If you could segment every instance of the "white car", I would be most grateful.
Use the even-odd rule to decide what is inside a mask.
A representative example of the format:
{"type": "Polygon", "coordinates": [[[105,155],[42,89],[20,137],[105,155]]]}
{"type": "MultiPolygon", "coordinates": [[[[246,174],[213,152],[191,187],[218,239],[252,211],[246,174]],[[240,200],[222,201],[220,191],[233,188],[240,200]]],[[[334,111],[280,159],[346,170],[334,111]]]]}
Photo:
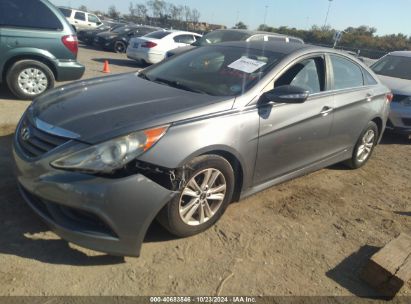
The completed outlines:
{"type": "Polygon", "coordinates": [[[167,52],[173,49],[186,46],[191,44],[203,36],[192,32],[165,30],[154,32],[139,38],[132,38],[127,49],[127,57],[139,61],[143,61],[150,64],[154,64],[160,62],[166,58],[167,52]]]}
{"type": "Polygon", "coordinates": [[[73,27],[75,31],[81,30],[85,30],[94,29],[103,24],[102,23],[101,21],[96,15],[81,11],[69,8],[59,7],[59,9],[73,27]]]}

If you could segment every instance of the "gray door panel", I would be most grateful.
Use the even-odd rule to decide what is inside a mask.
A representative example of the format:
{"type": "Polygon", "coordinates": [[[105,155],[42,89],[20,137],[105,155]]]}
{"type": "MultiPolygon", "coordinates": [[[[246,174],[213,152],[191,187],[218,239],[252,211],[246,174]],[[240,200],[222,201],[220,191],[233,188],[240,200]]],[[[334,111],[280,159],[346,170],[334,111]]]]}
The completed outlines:
{"type": "Polygon", "coordinates": [[[330,132],[333,119],[333,111],[326,114],[320,114],[328,109],[334,108],[333,96],[314,96],[302,104],[284,104],[264,107],[260,109],[260,135],[254,180],[254,184],[256,185],[306,166],[327,157],[333,153],[330,137],[330,132]]]}

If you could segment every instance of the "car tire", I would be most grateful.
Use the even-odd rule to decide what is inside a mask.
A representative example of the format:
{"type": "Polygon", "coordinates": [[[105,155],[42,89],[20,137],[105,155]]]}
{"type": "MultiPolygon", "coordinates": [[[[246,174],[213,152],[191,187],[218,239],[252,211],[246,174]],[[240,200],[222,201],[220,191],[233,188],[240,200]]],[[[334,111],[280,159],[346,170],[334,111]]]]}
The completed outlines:
{"type": "Polygon", "coordinates": [[[46,91],[54,87],[55,80],[54,75],[50,68],[43,63],[35,60],[21,60],[13,64],[7,72],[6,79],[9,88],[16,97],[26,100],[33,99],[44,93],[46,91]]]}
{"type": "Polygon", "coordinates": [[[232,199],[234,190],[234,172],[229,162],[222,157],[215,155],[207,155],[196,158],[185,166],[187,168],[185,183],[178,194],[162,209],[157,218],[161,225],[174,235],[181,237],[185,237],[197,234],[206,230],[212,226],[221,218],[232,199]],[[208,176],[209,186],[206,187],[204,181],[208,176]],[[201,190],[192,182],[195,181],[200,188],[204,186],[201,190]]]}
{"type": "Polygon", "coordinates": [[[375,122],[371,121],[361,133],[361,134],[355,145],[352,158],[344,163],[349,167],[353,169],[357,169],[363,167],[368,161],[372,155],[374,149],[378,142],[379,134],[378,127],[375,122]]]}
{"type": "Polygon", "coordinates": [[[114,51],[117,53],[125,53],[127,49],[127,46],[125,42],[121,41],[116,41],[114,44],[114,51]]]}

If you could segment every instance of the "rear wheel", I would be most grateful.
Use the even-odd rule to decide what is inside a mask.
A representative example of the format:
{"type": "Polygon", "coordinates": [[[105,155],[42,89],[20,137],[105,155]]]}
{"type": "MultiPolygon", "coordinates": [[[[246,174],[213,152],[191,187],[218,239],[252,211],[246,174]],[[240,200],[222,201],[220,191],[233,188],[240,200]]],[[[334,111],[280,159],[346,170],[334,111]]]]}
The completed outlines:
{"type": "Polygon", "coordinates": [[[127,47],[125,43],[126,42],[120,41],[116,41],[114,44],[114,51],[117,53],[125,53],[127,48],[127,47]]]}
{"type": "Polygon", "coordinates": [[[33,99],[45,92],[47,90],[54,87],[54,75],[48,66],[41,62],[33,60],[23,60],[15,63],[12,66],[8,71],[6,77],[8,86],[14,95],[21,99],[33,99]]]}
{"type": "Polygon", "coordinates": [[[346,163],[350,168],[355,169],[359,168],[365,165],[371,156],[375,147],[378,142],[379,133],[377,125],[371,120],[363,131],[360,136],[357,142],[351,159],[346,162],[346,163]]]}
{"type": "Polygon", "coordinates": [[[220,156],[214,155],[206,155],[195,159],[186,166],[191,169],[187,177],[187,181],[181,190],[180,194],[173,199],[163,208],[158,217],[159,222],[168,230],[175,235],[184,237],[200,233],[206,230],[217,222],[221,217],[226,209],[232,198],[234,189],[234,175],[233,170],[229,162],[220,156]]]}

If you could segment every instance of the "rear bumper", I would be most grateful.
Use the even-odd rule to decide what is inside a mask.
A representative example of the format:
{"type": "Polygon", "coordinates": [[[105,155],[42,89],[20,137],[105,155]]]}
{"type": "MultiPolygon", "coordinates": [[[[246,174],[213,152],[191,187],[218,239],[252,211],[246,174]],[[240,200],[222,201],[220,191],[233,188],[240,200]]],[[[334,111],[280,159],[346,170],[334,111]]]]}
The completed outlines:
{"type": "Polygon", "coordinates": [[[48,165],[52,157],[46,156],[42,159],[34,161],[28,161],[22,154],[18,143],[15,139],[13,149],[17,178],[21,194],[30,207],[41,217],[56,234],[66,240],[84,247],[114,255],[127,256],[139,256],[142,244],[147,230],[158,213],[176,193],[163,187],[140,174],[118,179],[110,179],[54,169],[48,165]]]}
{"type": "Polygon", "coordinates": [[[77,80],[81,78],[84,74],[85,70],[85,66],[76,61],[57,61],[55,65],[56,67],[57,74],[56,79],[58,81],[68,81],[77,80]]]}
{"type": "Polygon", "coordinates": [[[147,63],[154,64],[158,63],[165,59],[165,54],[161,53],[149,52],[145,51],[141,51],[137,49],[134,49],[129,47],[127,50],[127,56],[129,59],[138,60],[143,60],[147,62],[147,63]]]}

